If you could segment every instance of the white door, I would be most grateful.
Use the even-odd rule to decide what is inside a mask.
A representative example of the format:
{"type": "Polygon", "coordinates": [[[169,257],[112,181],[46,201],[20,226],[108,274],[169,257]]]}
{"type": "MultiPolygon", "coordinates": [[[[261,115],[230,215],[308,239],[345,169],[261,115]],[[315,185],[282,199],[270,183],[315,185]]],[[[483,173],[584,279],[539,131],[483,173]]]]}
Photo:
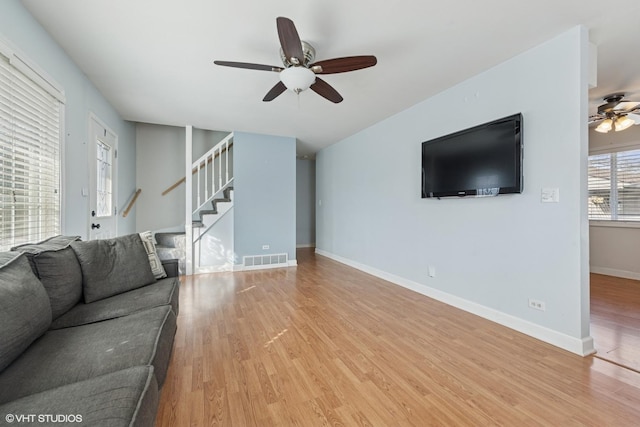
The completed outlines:
{"type": "Polygon", "coordinates": [[[90,119],[89,132],[89,157],[90,189],[89,240],[111,238],[117,235],[117,223],[116,219],[117,211],[116,201],[117,155],[117,135],[107,127],[96,117],[92,115],[90,119]]]}

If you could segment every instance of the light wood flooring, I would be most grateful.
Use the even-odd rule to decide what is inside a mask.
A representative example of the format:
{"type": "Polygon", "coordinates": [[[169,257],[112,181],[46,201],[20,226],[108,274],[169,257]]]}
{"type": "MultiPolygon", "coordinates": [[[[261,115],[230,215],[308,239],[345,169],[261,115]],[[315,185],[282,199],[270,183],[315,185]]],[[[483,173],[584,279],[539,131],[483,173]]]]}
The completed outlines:
{"type": "Polygon", "coordinates": [[[640,281],[595,274],[591,274],[591,334],[594,339],[597,352],[596,357],[619,364],[640,373],[640,281]]]}
{"type": "Polygon", "coordinates": [[[490,425],[519,426],[640,426],[640,374],[595,357],[580,357],[315,254],[309,249],[298,253],[298,267],[250,272],[189,276],[182,281],[178,329],[171,363],[161,397],[156,426],[481,426],[490,425]]]}

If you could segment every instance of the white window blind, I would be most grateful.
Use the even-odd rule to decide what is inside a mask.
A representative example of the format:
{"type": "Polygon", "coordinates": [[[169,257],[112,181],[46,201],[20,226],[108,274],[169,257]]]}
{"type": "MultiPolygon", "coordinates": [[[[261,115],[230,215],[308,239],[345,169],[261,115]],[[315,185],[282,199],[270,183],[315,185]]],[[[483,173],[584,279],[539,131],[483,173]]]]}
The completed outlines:
{"type": "Polygon", "coordinates": [[[627,221],[640,221],[640,150],[631,150],[590,156],[588,163],[588,180],[589,198],[588,211],[589,219],[594,220],[627,221]]]}
{"type": "Polygon", "coordinates": [[[0,55],[0,234],[0,250],[7,250],[13,246],[29,242],[36,242],[60,233],[61,211],[60,206],[61,202],[60,191],[61,125],[62,105],[59,99],[41,85],[33,80],[39,80],[35,74],[23,71],[25,63],[11,56],[7,57],[0,55]],[[19,61],[22,67],[13,66],[19,61]]]}

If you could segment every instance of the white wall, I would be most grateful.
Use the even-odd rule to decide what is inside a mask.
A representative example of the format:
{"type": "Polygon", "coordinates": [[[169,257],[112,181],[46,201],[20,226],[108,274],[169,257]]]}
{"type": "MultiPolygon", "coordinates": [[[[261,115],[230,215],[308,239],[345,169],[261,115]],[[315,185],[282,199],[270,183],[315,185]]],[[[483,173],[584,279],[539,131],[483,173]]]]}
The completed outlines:
{"type": "MultiPolygon", "coordinates": [[[[592,221],[590,225],[590,267],[592,272],[640,280],[640,252],[638,248],[640,244],[640,227],[636,224],[621,224],[592,221]]],[[[632,128],[619,132],[614,131],[604,134],[596,132],[591,128],[589,132],[589,147],[590,153],[607,152],[636,149],[640,149],[640,126],[633,126],[632,128]]]]}
{"type": "Polygon", "coordinates": [[[315,246],[315,185],[316,181],[315,176],[316,171],[315,164],[315,159],[296,159],[296,243],[297,247],[311,247],[315,246]]]}
{"type": "MultiPolygon", "coordinates": [[[[82,188],[89,189],[89,154],[87,145],[90,113],[94,114],[119,136],[117,205],[119,213],[125,209],[128,200],[135,191],[135,130],[132,124],[123,120],[107,101],[59,46],[29,13],[18,0],[2,0],[0,4],[0,37],[4,38],[21,51],[64,88],[66,97],[65,112],[65,149],[63,177],[63,214],[62,233],[72,235],[88,236],[89,222],[89,198],[82,195],[82,188]]],[[[135,228],[136,208],[125,218],[118,214],[118,234],[132,233],[135,228]]]]}
{"type": "Polygon", "coordinates": [[[234,241],[234,212],[232,207],[229,211],[224,214],[198,242],[194,251],[196,257],[199,257],[197,264],[201,272],[229,271],[233,270],[235,262],[234,241]]]}
{"type": "Polygon", "coordinates": [[[589,334],[588,227],[586,210],[587,108],[588,37],[585,28],[576,28],[319,152],[317,158],[317,251],[368,271],[579,354],[593,352],[593,344],[589,334]],[[518,112],[524,114],[524,193],[491,198],[420,199],[420,142],[518,112]],[[540,203],[541,188],[560,188],[560,204],[540,203]],[[528,307],[528,297],[546,302],[546,311],[536,311],[528,307]],[[435,267],[436,277],[428,278],[428,265],[435,267]]]}

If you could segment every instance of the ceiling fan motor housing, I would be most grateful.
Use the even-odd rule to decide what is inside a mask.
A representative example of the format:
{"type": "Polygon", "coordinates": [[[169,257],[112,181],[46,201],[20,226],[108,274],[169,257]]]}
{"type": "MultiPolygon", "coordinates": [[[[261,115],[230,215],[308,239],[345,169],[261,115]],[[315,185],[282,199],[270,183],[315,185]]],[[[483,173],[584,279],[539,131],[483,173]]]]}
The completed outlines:
{"type": "Polygon", "coordinates": [[[623,100],[624,94],[620,93],[621,94],[613,94],[608,96],[604,98],[605,104],[600,105],[598,108],[598,113],[606,116],[612,114],[616,106],[623,100]]]}
{"type": "MultiPolygon", "coordinates": [[[[307,67],[314,62],[315,58],[315,53],[316,55],[315,49],[312,45],[305,41],[301,41],[304,59],[302,64],[298,64],[307,67]]],[[[297,65],[292,63],[289,58],[287,58],[282,48],[280,48],[280,56],[282,61],[286,68],[288,68],[292,66],[297,65]]]]}

